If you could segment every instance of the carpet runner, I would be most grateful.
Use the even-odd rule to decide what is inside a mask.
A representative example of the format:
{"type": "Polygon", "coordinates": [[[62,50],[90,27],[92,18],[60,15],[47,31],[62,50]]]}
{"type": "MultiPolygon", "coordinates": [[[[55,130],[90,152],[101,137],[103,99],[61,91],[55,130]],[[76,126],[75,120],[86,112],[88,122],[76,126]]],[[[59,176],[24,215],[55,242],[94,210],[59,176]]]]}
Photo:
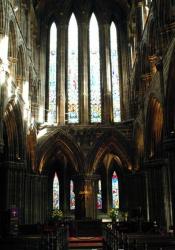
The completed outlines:
{"type": "Polygon", "coordinates": [[[80,249],[78,250],[83,249],[92,249],[96,250],[94,249],[102,250],[103,248],[103,237],[69,237],[69,249],[80,249]]]}

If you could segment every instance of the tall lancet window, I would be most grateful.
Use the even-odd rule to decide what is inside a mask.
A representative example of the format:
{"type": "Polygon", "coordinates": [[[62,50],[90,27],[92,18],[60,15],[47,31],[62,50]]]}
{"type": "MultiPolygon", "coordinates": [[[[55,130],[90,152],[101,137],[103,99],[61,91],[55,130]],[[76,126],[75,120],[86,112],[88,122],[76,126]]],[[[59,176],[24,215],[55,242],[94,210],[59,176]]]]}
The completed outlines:
{"type": "Polygon", "coordinates": [[[69,22],[68,33],[68,123],[78,123],[79,121],[79,95],[78,76],[78,31],[77,22],[74,14],[72,14],[72,15],[69,22]]]}
{"type": "Polygon", "coordinates": [[[60,206],[60,202],[59,197],[60,199],[59,194],[59,180],[57,174],[55,173],[53,181],[53,208],[58,208],[59,210],[60,206]]]}
{"type": "Polygon", "coordinates": [[[98,24],[96,18],[94,14],[92,14],[90,21],[89,35],[90,53],[90,119],[91,123],[96,123],[101,122],[101,93],[100,74],[100,63],[99,44],[99,31],[98,24]]]}
{"type": "Polygon", "coordinates": [[[74,187],[74,183],[71,179],[70,184],[70,210],[74,210],[75,208],[75,198],[74,187]]]}
{"type": "Polygon", "coordinates": [[[119,74],[118,55],[118,50],[117,35],[117,31],[114,22],[112,22],[110,29],[110,37],[111,55],[111,63],[112,81],[112,92],[113,110],[113,121],[115,122],[119,122],[121,121],[120,108],[120,95],[119,78],[119,74]]]}
{"type": "Polygon", "coordinates": [[[115,208],[119,208],[119,190],[118,177],[115,171],[114,170],[112,177],[112,207],[115,208]]]}
{"type": "Polygon", "coordinates": [[[97,199],[97,209],[102,209],[102,193],[101,180],[98,180],[98,184],[97,199]]]}
{"type": "Polygon", "coordinates": [[[56,121],[56,82],[57,82],[56,78],[57,72],[56,68],[57,62],[57,28],[55,23],[52,23],[50,30],[50,39],[49,58],[49,101],[48,110],[49,108],[48,115],[48,122],[51,123],[55,123],[56,121]]]}

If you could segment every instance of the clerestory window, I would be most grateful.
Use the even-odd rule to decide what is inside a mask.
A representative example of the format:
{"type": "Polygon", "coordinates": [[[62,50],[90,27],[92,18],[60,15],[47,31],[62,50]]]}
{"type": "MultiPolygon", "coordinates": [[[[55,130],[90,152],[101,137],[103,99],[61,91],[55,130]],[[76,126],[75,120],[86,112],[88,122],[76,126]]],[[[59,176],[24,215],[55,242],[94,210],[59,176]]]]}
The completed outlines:
{"type": "Polygon", "coordinates": [[[69,22],[68,35],[68,77],[67,90],[68,108],[67,106],[68,112],[68,123],[78,123],[79,121],[79,93],[78,74],[78,31],[77,22],[74,14],[72,14],[72,15],[69,22]]]}
{"type": "MultiPolygon", "coordinates": [[[[79,76],[82,74],[79,71],[79,64],[81,63],[79,43],[81,33],[79,31],[77,20],[73,12],[68,23],[67,36],[67,44],[65,47],[65,56],[66,68],[65,72],[60,71],[62,68],[61,63],[63,62],[58,61],[59,56],[58,55],[63,52],[58,44],[62,34],[59,32],[58,42],[57,40],[57,36],[59,24],[53,22],[50,27],[49,36],[48,71],[48,82],[46,92],[46,102],[47,120],[49,124],[59,123],[59,119],[70,124],[78,124],[81,122],[80,111],[81,109],[81,113],[88,111],[89,123],[101,123],[103,119],[102,116],[106,98],[102,95],[104,88],[101,83],[101,62],[102,64],[101,55],[102,57],[100,46],[100,40],[99,31],[100,26],[94,13],[92,13],[89,21],[88,60],[89,63],[82,67],[88,67],[89,77],[89,81],[81,83],[87,85],[88,92],[81,93],[80,90],[85,88],[80,87],[79,76]],[[82,94],[84,99],[87,95],[89,109],[82,110],[80,99],[82,100],[81,96],[82,94]],[[65,98],[65,107],[60,106],[60,102],[61,98],[65,98]],[[57,82],[61,75],[62,83],[57,82]],[[59,92],[62,87],[62,92],[59,92]],[[65,83],[63,82],[65,78],[65,83]]],[[[120,88],[119,65],[117,28],[113,21],[109,26],[110,28],[110,35],[109,39],[110,51],[111,80],[111,97],[112,103],[111,112],[113,115],[113,122],[121,122],[120,101],[120,88]]],[[[62,105],[64,105],[61,101],[62,105]]]]}
{"type": "Polygon", "coordinates": [[[120,112],[120,95],[119,74],[118,55],[118,51],[117,32],[116,27],[113,21],[110,28],[110,35],[111,53],[111,66],[112,84],[112,92],[113,110],[113,121],[115,122],[119,122],[121,121],[120,112]]]}
{"type": "Polygon", "coordinates": [[[49,56],[49,84],[48,92],[49,96],[48,107],[48,122],[51,123],[55,123],[56,121],[57,116],[56,111],[57,110],[56,105],[56,93],[57,87],[56,89],[57,81],[57,40],[57,28],[55,23],[52,23],[50,30],[50,37],[49,56]]]}

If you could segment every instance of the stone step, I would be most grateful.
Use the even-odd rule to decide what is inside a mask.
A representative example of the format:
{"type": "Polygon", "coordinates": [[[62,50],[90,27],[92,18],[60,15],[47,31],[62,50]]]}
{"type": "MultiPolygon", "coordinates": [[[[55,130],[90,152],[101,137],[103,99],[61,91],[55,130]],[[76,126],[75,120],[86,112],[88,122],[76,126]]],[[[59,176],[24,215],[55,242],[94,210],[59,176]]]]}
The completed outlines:
{"type": "Polygon", "coordinates": [[[100,249],[102,250],[103,248],[103,237],[69,237],[69,241],[68,248],[71,249],[80,249],[78,250],[83,249],[91,249],[95,250],[96,249],[100,250],[100,249]]]}

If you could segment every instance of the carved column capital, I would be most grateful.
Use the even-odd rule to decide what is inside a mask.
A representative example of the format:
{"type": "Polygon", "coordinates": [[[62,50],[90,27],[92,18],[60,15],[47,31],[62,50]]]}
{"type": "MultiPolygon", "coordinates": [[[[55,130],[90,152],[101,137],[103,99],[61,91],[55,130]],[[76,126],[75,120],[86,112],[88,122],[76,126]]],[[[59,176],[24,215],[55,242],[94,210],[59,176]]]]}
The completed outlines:
{"type": "Polygon", "coordinates": [[[149,64],[150,62],[151,73],[155,74],[157,72],[156,63],[158,59],[156,58],[158,58],[157,55],[150,55],[152,56],[148,56],[149,64]]]}
{"type": "Polygon", "coordinates": [[[150,86],[150,83],[152,78],[150,73],[145,73],[147,74],[142,74],[141,77],[142,87],[141,85],[142,91],[144,93],[146,89],[150,86]]]}

